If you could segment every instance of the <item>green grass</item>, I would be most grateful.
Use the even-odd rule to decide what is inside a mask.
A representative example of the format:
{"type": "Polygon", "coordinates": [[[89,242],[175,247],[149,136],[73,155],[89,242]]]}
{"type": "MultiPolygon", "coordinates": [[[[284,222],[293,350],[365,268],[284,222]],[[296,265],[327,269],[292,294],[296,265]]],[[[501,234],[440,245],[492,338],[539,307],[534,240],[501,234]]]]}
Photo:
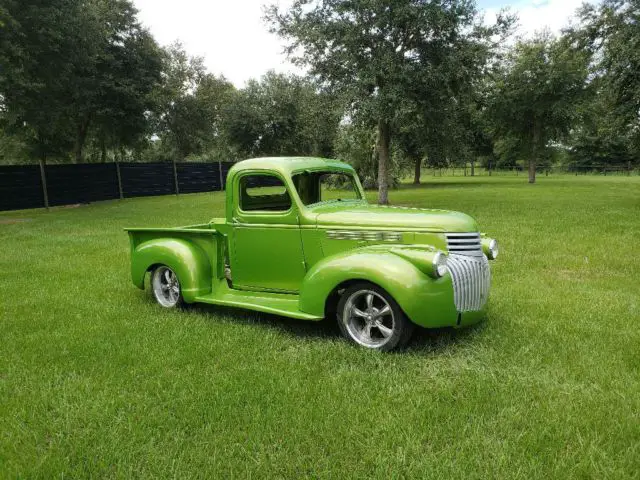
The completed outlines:
{"type": "Polygon", "coordinates": [[[423,188],[406,187],[391,194],[393,204],[454,209],[474,215],[485,231],[501,240],[502,255],[493,265],[494,282],[487,323],[466,331],[419,332],[405,352],[381,354],[356,348],[342,340],[333,324],[308,323],[243,311],[200,306],[186,311],[164,312],[129,282],[129,245],[123,226],[172,226],[198,223],[223,213],[223,196],[218,193],[112,201],[74,208],[0,213],[0,311],[0,476],[7,478],[167,477],[334,478],[640,478],[640,177],[541,177],[537,185],[527,185],[523,177],[428,178],[423,188]]]}

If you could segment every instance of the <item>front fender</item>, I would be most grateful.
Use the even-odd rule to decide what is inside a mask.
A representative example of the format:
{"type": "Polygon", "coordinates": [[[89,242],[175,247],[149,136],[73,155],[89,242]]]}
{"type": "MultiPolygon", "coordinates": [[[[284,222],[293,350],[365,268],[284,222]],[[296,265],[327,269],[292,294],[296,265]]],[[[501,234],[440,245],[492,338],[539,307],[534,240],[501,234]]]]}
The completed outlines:
{"type": "Polygon", "coordinates": [[[185,240],[172,238],[150,240],[142,243],[132,251],[131,266],[132,281],[139,288],[144,288],[144,278],[147,271],[153,266],[159,264],[166,265],[176,273],[180,282],[182,295],[185,302],[190,303],[197,297],[211,292],[212,278],[211,264],[205,252],[198,246],[185,240]]]}
{"type": "Polygon", "coordinates": [[[407,258],[399,255],[390,250],[365,249],[348,251],[323,259],[311,268],[303,281],[300,292],[299,307],[301,311],[324,317],[326,301],[330,294],[342,283],[354,280],[362,280],[371,282],[385,289],[396,301],[411,321],[421,326],[432,327],[455,325],[457,318],[457,314],[454,303],[452,281],[448,274],[438,279],[433,279],[423,272],[407,258]]]}

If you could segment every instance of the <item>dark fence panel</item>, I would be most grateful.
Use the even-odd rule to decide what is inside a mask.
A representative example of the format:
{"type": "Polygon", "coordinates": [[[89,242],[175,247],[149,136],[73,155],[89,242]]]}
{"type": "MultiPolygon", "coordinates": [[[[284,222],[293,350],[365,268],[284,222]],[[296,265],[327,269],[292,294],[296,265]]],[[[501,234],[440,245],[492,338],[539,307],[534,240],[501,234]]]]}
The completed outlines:
{"type": "Polygon", "coordinates": [[[120,167],[123,193],[125,197],[135,197],[174,194],[175,190],[173,167],[171,163],[159,163],[121,163],[120,167]]]}
{"type": "Polygon", "coordinates": [[[191,193],[213,191],[221,190],[220,185],[220,169],[218,163],[177,163],[176,165],[179,189],[179,193],[191,193]]]}
{"type": "MultiPolygon", "coordinates": [[[[81,203],[120,198],[120,189],[118,181],[118,165],[119,167],[123,198],[172,194],[176,194],[173,163],[155,163],[124,163],[48,165],[44,166],[49,203],[52,206],[81,203]]],[[[0,166],[0,211],[44,207],[45,204],[39,165],[25,165],[21,166],[0,166]]],[[[233,163],[229,162],[217,163],[176,163],[176,174],[180,193],[191,193],[223,190],[228,172],[233,163]]]]}
{"type": "Polygon", "coordinates": [[[20,166],[4,166],[0,168],[0,211],[5,210],[13,210],[44,207],[44,199],[40,173],[40,169],[38,165],[22,165],[20,166]]]}
{"type": "Polygon", "coordinates": [[[50,206],[55,206],[114,199],[119,198],[119,194],[116,167],[112,162],[103,164],[86,164],[54,165],[46,166],[45,170],[49,202],[50,206]]]}
{"type": "Polygon", "coordinates": [[[221,165],[223,184],[223,189],[226,189],[226,186],[227,176],[230,169],[234,164],[231,162],[222,162],[221,165]]]}

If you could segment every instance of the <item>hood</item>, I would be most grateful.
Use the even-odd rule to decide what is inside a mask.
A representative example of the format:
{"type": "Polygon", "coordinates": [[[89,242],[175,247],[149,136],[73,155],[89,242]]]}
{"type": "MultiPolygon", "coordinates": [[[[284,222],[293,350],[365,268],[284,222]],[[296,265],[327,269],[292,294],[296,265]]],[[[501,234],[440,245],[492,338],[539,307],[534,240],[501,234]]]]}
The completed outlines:
{"type": "Polygon", "coordinates": [[[362,203],[350,205],[346,203],[334,202],[327,204],[321,204],[312,209],[317,214],[316,219],[317,225],[321,227],[346,227],[397,228],[401,230],[408,230],[417,229],[444,232],[478,232],[478,225],[472,217],[463,213],[452,211],[432,209],[422,209],[406,207],[371,205],[362,203]]]}

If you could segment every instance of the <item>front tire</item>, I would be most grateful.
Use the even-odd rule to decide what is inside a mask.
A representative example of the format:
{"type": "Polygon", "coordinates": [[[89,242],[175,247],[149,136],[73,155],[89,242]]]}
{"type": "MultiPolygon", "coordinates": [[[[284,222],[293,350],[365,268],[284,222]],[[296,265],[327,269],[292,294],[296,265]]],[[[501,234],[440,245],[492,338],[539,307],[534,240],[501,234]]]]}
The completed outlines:
{"type": "Polygon", "coordinates": [[[165,308],[175,308],[183,304],[183,299],[181,293],[180,283],[178,277],[172,269],[164,265],[161,265],[153,270],[151,278],[151,285],[154,297],[159,305],[165,308]]]}
{"type": "Polygon", "coordinates": [[[338,323],[342,333],[347,339],[361,346],[381,351],[388,351],[405,346],[409,340],[413,331],[413,325],[392,297],[383,289],[369,282],[359,282],[346,289],[339,300],[337,310],[338,323]]]}

